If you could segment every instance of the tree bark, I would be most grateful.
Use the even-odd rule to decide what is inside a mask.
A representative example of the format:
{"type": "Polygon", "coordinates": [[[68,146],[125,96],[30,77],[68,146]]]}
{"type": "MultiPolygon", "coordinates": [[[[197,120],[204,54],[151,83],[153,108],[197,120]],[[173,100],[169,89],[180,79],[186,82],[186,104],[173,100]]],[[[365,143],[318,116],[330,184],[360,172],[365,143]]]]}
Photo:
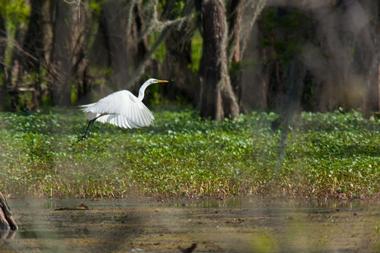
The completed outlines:
{"type": "Polygon", "coordinates": [[[131,88],[126,86],[129,80],[145,57],[148,51],[148,47],[147,36],[143,32],[145,28],[144,20],[142,14],[142,7],[140,1],[128,1],[128,4],[124,4],[123,1],[111,0],[104,4],[101,14],[100,26],[100,30],[107,56],[107,63],[112,69],[111,80],[113,85],[112,89],[131,88]]]}
{"type": "Polygon", "coordinates": [[[80,8],[75,11],[74,16],[72,30],[74,35],[72,41],[72,67],[71,71],[73,76],[73,80],[76,85],[77,96],[76,100],[70,102],[77,103],[80,98],[84,96],[89,92],[91,88],[91,84],[88,71],[89,65],[88,53],[89,49],[92,45],[90,43],[91,38],[92,16],[89,10],[88,3],[83,2],[80,8]]]}
{"type": "Polygon", "coordinates": [[[6,77],[5,78],[6,72],[6,67],[4,61],[6,45],[6,37],[5,22],[4,18],[0,15],[0,72],[2,80],[1,79],[0,92],[0,111],[4,109],[6,106],[6,96],[7,92],[6,87],[6,81],[5,83],[6,77]]]}
{"type": "Polygon", "coordinates": [[[23,45],[23,49],[35,59],[27,57],[23,57],[22,62],[25,70],[30,71],[38,71],[42,62],[44,58],[44,51],[43,47],[44,43],[43,38],[43,30],[42,28],[44,20],[43,19],[43,6],[49,3],[51,1],[31,0],[30,4],[31,6],[31,13],[29,18],[29,22],[23,45]]]}
{"type": "Polygon", "coordinates": [[[71,104],[71,92],[73,88],[77,88],[80,86],[86,85],[86,81],[87,61],[86,55],[87,31],[87,5],[83,4],[78,7],[69,4],[64,1],[57,0],[55,3],[55,13],[54,40],[52,54],[52,64],[55,69],[55,74],[52,86],[53,101],[55,105],[66,106],[71,104]],[[74,83],[76,83],[77,87],[73,87],[74,83]]]}
{"type": "Polygon", "coordinates": [[[63,1],[55,0],[54,5],[55,19],[53,47],[52,52],[52,63],[54,68],[57,75],[54,79],[52,85],[51,90],[53,102],[55,105],[66,106],[70,104],[70,96],[71,88],[69,82],[71,74],[72,63],[70,58],[71,54],[71,40],[72,36],[71,31],[73,13],[72,7],[63,1]]]}
{"type": "Polygon", "coordinates": [[[202,2],[201,10],[203,33],[203,47],[200,72],[201,80],[201,117],[210,118],[217,120],[221,120],[225,117],[236,117],[239,113],[239,108],[236,97],[230,82],[230,78],[228,69],[227,48],[227,43],[228,29],[226,20],[225,7],[222,0],[206,0],[202,2]]]}
{"type": "MultiPolygon", "coordinates": [[[[240,64],[248,41],[252,36],[251,36],[254,24],[264,8],[266,4],[266,0],[259,0],[255,1],[245,0],[230,0],[229,2],[227,15],[228,15],[229,32],[228,55],[229,67],[232,86],[237,97],[240,109],[241,110],[247,109],[246,102],[248,96],[258,97],[262,94],[252,94],[252,92],[259,93],[266,92],[262,88],[258,89],[252,88],[257,84],[252,82],[251,78],[247,87],[247,82],[244,82],[243,74],[243,66],[240,64]],[[251,95],[246,95],[247,91],[251,95]]],[[[265,78],[260,78],[258,86],[265,86],[265,78]]]]}
{"type": "MultiPolygon", "coordinates": [[[[192,50],[191,39],[194,34],[195,26],[190,21],[186,21],[177,29],[170,29],[167,37],[165,41],[166,51],[166,56],[163,65],[163,69],[164,77],[169,78],[175,76],[174,89],[168,89],[168,95],[175,98],[177,92],[179,91],[187,97],[195,105],[199,105],[199,96],[200,86],[199,79],[193,72],[190,67],[193,65],[192,58],[192,50]]],[[[172,11],[175,7],[175,0],[167,1],[164,12],[162,16],[169,20],[173,20],[177,18],[176,11],[172,11]]],[[[186,5],[183,9],[186,10],[186,5]]],[[[185,16],[188,13],[184,13],[185,16]]]]}
{"type": "Polygon", "coordinates": [[[229,2],[228,11],[229,38],[228,45],[228,56],[229,62],[235,63],[239,63],[241,58],[241,52],[240,45],[241,35],[240,37],[241,29],[242,15],[242,11],[244,0],[233,0],[229,2]]]}
{"type": "Polygon", "coordinates": [[[2,93],[4,93],[0,95],[1,98],[2,96],[4,108],[8,109],[12,111],[17,111],[19,108],[19,96],[18,87],[20,75],[20,65],[17,56],[14,44],[17,44],[19,38],[21,33],[19,30],[19,26],[13,29],[7,29],[6,22],[3,16],[0,20],[0,52],[1,68],[3,80],[3,84],[0,91],[2,93]],[[14,40],[16,43],[13,43],[14,40]]]}
{"type": "Polygon", "coordinates": [[[137,2],[133,7],[133,19],[131,20],[135,21],[131,24],[130,30],[131,28],[130,34],[126,35],[131,38],[128,42],[128,53],[133,55],[129,57],[133,61],[134,65],[135,70],[136,69],[144,58],[148,51],[148,43],[146,35],[143,34],[144,24],[144,20],[142,16],[142,12],[141,7],[137,2]],[[134,36],[129,36],[132,35],[134,36]]]}
{"type": "Polygon", "coordinates": [[[241,89],[242,73],[240,64],[242,56],[241,53],[241,35],[242,11],[244,0],[233,0],[229,2],[228,11],[229,38],[228,43],[228,49],[227,49],[230,73],[231,80],[231,84],[233,88],[238,100],[240,105],[241,93],[241,89]]]}
{"type": "Polygon", "coordinates": [[[370,48],[368,45],[363,45],[363,49],[367,51],[366,55],[371,61],[369,68],[363,67],[368,70],[367,75],[367,91],[365,103],[365,111],[366,115],[370,115],[370,113],[376,111],[380,111],[380,54],[379,50],[380,46],[380,3],[377,1],[372,1],[369,0],[365,1],[364,0],[366,9],[370,16],[371,21],[369,25],[370,48]]]}
{"type": "Polygon", "coordinates": [[[42,88],[42,83],[48,81],[48,74],[43,74],[42,69],[46,69],[49,68],[50,59],[52,43],[52,18],[51,1],[47,0],[33,0],[30,2],[31,8],[31,13],[29,18],[29,22],[25,37],[23,44],[23,49],[25,51],[20,60],[23,70],[34,76],[32,83],[34,89],[33,94],[33,104],[31,109],[35,109],[40,106],[43,94],[47,95],[48,90],[42,88]]]}

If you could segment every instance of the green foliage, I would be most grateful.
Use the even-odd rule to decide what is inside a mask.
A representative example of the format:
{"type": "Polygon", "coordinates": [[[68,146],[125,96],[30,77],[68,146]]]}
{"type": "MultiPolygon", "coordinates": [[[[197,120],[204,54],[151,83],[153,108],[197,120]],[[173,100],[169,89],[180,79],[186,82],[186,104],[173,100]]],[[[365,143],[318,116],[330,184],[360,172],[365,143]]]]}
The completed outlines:
{"type": "Polygon", "coordinates": [[[375,120],[365,120],[359,112],[345,113],[338,112],[321,114],[303,113],[298,123],[289,135],[285,158],[277,174],[280,132],[271,130],[271,122],[279,116],[272,113],[254,113],[231,120],[216,122],[202,120],[194,111],[185,109],[180,112],[174,111],[160,111],[155,113],[156,121],[152,127],[134,130],[124,130],[108,125],[96,124],[89,138],[81,142],[77,142],[77,137],[85,126],[84,115],[78,112],[56,111],[28,115],[5,113],[0,114],[0,170],[1,190],[22,194],[27,192],[36,195],[90,197],[120,197],[137,193],[156,196],[197,197],[213,196],[222,197],[236,195],[271,193],[275,188],[291,196],[328,198],[333,197],[353,198],[371,196],[379,192],[380,174],[380,122],[375,120]]]}
{"type": "Polygon", "coordinates": [[[193,71],[194,72],[198,72],[200,67],[200,63],[202,54],[202,37],[198,30],[192,38],[192,42],[191,46],[192,52],[191,54],[192,58],[192,66],[190,66],[193,71]]]}
{"type": "Polygon", "coordinates": [[[105,2],[102,0],[90,0],[89,3],[89,8],[94,14],[99,15],[101,11],[102,7],[102,4],[105,2]]]}
{"type": "Polygon", "coordinates": [[[7,23],[13,27],[22,24],[26,22],[30,12],[30,7],[25,0],[0,0],[0,14],[6,21],[7,19],[7,23]]]}
{"type": "MultiPolygon", "coordinates": [[[[166,48],[164,43],[160,43],[160,44],[153,53],[153,54],[152,58],[160,63],[161,63],[164,61],[166,54],[166,48]]],[[[150,45],[151,44],[154,44],[157,39],[157,37],[160,35],[158,34],[152,34],[148,36],[150,45]]]]}
{"type": "Polygon", "coordinates": [[[25,26],[30,12],[30,6],[23,0],[0,0],[0,15],[5,21],[7,36],[10,41],[6,45],[4,60],[4,65],[9,66],[12,60],[12,56],[13,40],[14,40],[17,28],[20,27],[25,26]]]}

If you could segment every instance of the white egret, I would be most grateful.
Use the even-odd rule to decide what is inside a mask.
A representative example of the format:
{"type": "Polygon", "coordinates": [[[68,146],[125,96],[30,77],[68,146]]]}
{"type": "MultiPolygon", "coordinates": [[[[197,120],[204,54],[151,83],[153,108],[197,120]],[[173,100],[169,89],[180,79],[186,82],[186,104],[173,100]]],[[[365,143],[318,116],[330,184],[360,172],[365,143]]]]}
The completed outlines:
{"type": "Polygon", "coordinates": [[[83,111],[86,113],[89,121],[82,139],[86,137],[89,129],[94,122],[108,123],[123,128],[138,128],[148,126],[154,121],[154,117],[150,110],[144,105],[142,101],[144,97],[146,88],[152,84],[159,83],[165,84],[170,82],[169,81],[150,78],[142,84],[139,90],[138,97],[137,97],[128,90],[123,90],[115,92],[105,97],[94,103],[81,106],[83,111]]]}

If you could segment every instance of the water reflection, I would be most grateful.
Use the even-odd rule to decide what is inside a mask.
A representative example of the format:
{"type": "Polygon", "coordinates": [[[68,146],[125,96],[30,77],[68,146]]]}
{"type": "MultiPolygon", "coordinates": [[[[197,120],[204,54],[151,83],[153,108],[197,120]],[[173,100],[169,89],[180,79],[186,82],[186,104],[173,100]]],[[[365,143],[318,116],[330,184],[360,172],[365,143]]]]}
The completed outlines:
{"type": "Polygon", "coordinates": [[[12,239],[13,239],[15,235],[16,231],[15,230],[7,229],[0,229],[0,239],[4,240],[9,239],[7,240],[12,239]]]}
{"type": "Polygon", "coordinates": [[[197,245],[195,252],[379,252],[380,220],[380,205],[376,203],[350,202],[342,203],[321,203],[248,199],[233,199],[221,201],[211,200],[194,201],[178,200],[169,201],[164,203],[147,200],[113,200],[95,201],[94,200],[12,200],[12,207],[21,229],[14,234],[1,234],[0,252],[138,252],[179,252],[193,244],[197,245]],[[89,209],[77,209],[83,202],[89,209]]]}

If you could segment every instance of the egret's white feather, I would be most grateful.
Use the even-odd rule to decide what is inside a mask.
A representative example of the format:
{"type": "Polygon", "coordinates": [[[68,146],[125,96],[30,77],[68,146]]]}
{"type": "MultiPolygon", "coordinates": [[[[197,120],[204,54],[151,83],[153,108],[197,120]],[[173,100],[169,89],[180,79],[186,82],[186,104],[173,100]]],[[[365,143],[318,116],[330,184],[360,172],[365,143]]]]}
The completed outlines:
{"type": "Polygon", "coordinates": [[[98,102],[86,105],[81,106],[83,111],[86,112],[87,116],[89,120],[97,118],[96,121],[103,123],[108,123],[123,128],[137,128],[151,125],[154,119],[153,115],[148,108],[144,105],[142,101],[140,100],[130,92],[126,90],[122,90],[111,94],[99,100],[98,102]]]}

